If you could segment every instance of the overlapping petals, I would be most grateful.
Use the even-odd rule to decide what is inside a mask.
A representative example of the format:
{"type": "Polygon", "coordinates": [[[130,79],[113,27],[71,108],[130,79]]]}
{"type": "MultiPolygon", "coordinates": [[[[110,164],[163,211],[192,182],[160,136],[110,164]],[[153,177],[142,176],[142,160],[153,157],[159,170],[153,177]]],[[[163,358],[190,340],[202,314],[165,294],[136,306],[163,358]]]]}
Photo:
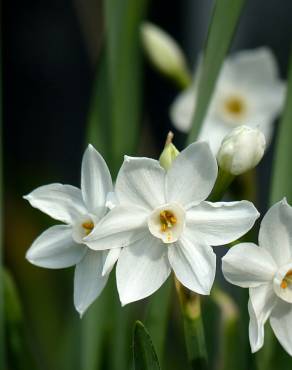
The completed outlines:
{"type": "Polygon", "coordinates": [[[108,249],[123,248],[117,264],[117,285],[121,301],[124,304],[147,297],[161,286],[172,269],[177,277],[184,286],[200,294],[209,294],[214,280],[216,268],[216,258],[211,246],[228,243],[241,236],[251,228],[258,216],[258,212],[250,202],[236,202],[229,204],[221,203],[215,204],[204,202],[212,190],[217,176],[217,162],[206,142],[198,142],[190,145],[176,157],[168,171],[164,170],[157,161],[151,159],[126,157],[117,177],[115,192],[119,204],[105,216],[85,240],[86,244],[92,249],[99,251],[108,249]]]}
{"type": "Polygon", "coordinates": [[[249,332],[250,343],[253,352],[257,351],[263,346],[264,340],[264,326],[268,318],[275,334],[285,350],[292,356],[292,337],[290,330],[292,323],[291,282],[291,272],[292,265],[291,261],[292,251],[292,207],[288,205],[287,201],[284,199],[270,208],[262,221],[259,234],[259,247],[250,243],[245,243],[239,244],[231,249],[223,259],[222,267],[225,278],[230,282],[241,287],[249,287],[250,300],[248,307],[250,317],[249,332]]]}
{"type": "Polygon", "coordinates": [[[107,282],[108,276],[120,253],[120,249],[116,248],[115,252],[101,251],[92,251],[84,244],[84,239],[100,221],[107,211],[107,204],[111,201],[111,207],[115,206],[116,202],[112,194],[113,189],[111,177],[105,162],[98,152],[90,144],[83,157],[81,175],[81,190],[70,185],[52,184],[40,187],[35,190],[25,197],[33,207],[37,208],[52,217],[67,224],[53,226],[41,234],[34,242],[26,254],[27,259],[32,263],[38,266],[50,268],[62,268],[76,265],[74,281],[74,304],[81,316],[89,306],[99,295],[107,282]]]}

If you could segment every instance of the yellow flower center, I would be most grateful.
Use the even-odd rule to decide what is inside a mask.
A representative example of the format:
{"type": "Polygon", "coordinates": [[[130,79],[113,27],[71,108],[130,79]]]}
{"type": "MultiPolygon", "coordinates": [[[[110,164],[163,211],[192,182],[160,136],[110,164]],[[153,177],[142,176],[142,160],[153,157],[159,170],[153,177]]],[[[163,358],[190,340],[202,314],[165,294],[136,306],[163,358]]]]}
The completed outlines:
{"type": "Polygon", "coordinates": [[[241,98],[241,97],[236,96],[232,96],[225,100],[224,105],[225,111],[234,116],[240,116],[245,112],[246,108],[245,103],[241,98]]]}
{"type": "Polygon", "coordinates": [[[164,210],[160,212],[159,217],[160,221],[161,229],[162,232],[166,232],[167,230],[171,228],[177,223],[177,219],[174,214],[174,213],[168,210],[164,210]]]}
{"type": "Polygon", "coordinates": [[[83,223],[82,222],[82,226],[85,230],[86,235],[91,234],[89,233],[93,230],[94,226],[94,223],[91,221],[87,221],[83,223]]]}
{"type": "Polygon", "coordinates": [[[289,270],[286,274],[281,283],[281,287],[282,289],[286,289],[288,286],[288,285],[292,284],[292,270],[289,270]]]}

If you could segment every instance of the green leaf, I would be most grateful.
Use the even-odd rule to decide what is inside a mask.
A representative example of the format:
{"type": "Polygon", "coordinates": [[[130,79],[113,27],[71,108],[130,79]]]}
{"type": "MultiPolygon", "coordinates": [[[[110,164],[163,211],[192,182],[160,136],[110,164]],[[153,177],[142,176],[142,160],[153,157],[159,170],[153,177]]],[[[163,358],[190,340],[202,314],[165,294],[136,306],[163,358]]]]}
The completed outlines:
{"type": "Polygon", "coordinates": [[[5,353],[4,330],[4,292],[2,274],[2,268],[3,263],[2,258],[2,251],[3,243],[2,228],[3,212],[2,189],[3,186],[2,181],[2,126],[2,85],[0,82],[0,274],[1,272],[0,281],[0,369],[5,369],[5,353]]]}
{"type": "Polygon", "coordinates": [[[145,323],[153,341],[160,362],[163,366],[164,347],[168,321],[172,288],[172,279],[168,279],[168,281],[156,292],[151,296],[147,309],[145,319],[145,323]]]}
{"type": "Polygon", "coordinates": [[[192,121],[192,127],[188,137],[188,143],[195,141],[198,135],[209,105],[219,72],[225,56],[229,49],[242,11],[245,0],[216,0],[213,11],[212,17],[209,26],[207,38],[204,50],[202,67],[197,94],[196,107],[192,121]]]}
{"type": "Polygon", "coordinates": [[[150,336],[142,322],[136,321],[134,328],[133,341],[134,370],[160,370],[160,366],[158,360],[157,354],[156,353],[150,336]]]}
{"type": "Polygon", "coordinates": [[[291,51],[289,73],[287,85],[287,93],[285,106],[281,121],[280,121],[278,134],[276,142],[275,158],[272,173],[272,180],[270,200],[270,206],[284,197],[287,197],[287,201],[292,205],[292,169],[291,165],[292,147],[291,143],[292,133],[292,53],[291,51]]]}
{"type": "Polygon", "coordinates": [[[142,53],[140,39],[140,24],[145,15],[147,0],[123,0],[119,1],[111,0],[105,0],[105,7],[106,49],[108,60],[108,78],[110,94],[110,98],[108,102],[110,106],[111,118],[111,152],[113,159],[113,166],[112,170],[117,173],[125,154],[134,154],[137,145],[140,122],[142,90],[142,53]]]}

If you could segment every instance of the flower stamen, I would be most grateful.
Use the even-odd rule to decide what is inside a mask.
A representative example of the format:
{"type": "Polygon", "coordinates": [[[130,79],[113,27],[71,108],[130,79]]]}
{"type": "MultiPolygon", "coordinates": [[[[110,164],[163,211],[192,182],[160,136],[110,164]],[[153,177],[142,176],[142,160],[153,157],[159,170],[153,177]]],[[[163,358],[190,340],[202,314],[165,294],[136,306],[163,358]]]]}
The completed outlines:
{"type": "Polygon", "coordinates": [[[171,211],[167,210],[164,210],[160,212],[159,216],[161,227],[161,231],[164,232],[171,228],[177,223],[177,219],[173,213],[171,211]]]}
{"type": "Polygon", "coordinates": [[[89,233],[93,230],[94,226],[94,223],[91,221],[87,221],[83,223],[82,222],[82,227],[85,229],[86,235],[91,234],[89,233]]]}
{"type": "Polygon", "coordinates": [[[288,271],[282,281],[280,286],[281,286],[282,289],[286,289],[288,286],[288,285],[292,284],[292,269],[288,271]]]}

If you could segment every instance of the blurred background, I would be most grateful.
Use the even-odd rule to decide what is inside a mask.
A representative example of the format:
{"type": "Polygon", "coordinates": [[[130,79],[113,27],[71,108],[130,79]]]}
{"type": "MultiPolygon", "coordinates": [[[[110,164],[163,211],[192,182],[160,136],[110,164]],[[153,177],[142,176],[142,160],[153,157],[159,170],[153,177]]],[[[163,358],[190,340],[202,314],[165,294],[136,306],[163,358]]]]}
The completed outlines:
{"type": "MultiPolygon", "coordinates": [[[[36,237],[54,221],[31,207],[22,199],[23,195],[40,185],[58,182],[79,186],[82,154],[91,136],[94,98],[102,67],[105,34],[104,3],[98,0],[76,0],[26,1],[12,0],[4,3],[2,63],[3,85],[3,126],[4,232],[4,263],[12,275],[19,301],[11,300],[13,314],[7,329],[7,351],[9,370],[28,369],[48,370],[69,369],[98,370],[109,369],[128,370],[131,353],[131,325],[134,318],[144,318],[145,304],[141,302],[122,309],[109,305],[102,309],[99,305],[91,307],[81,322],[73,305],[73,269],[51,271],[35,267],[24,260],[25,252],[36,237]]],[[[137,130],[137,145],[131,147],[129,154],[140,154],[157,158],[163,147],[166,134],[171,128],[175,134],[175,144],[180,148],[184,147],[185,136],[174,129],[171,125],[168,112],[170,105],[178,91],[172,83],[155,72],[144,58],[140,49],[141,67],[139,74],[142,86],[137,115],[140,124],[137,130]]],[[[283,80],[287,77],[288,60],[292,29],[291,19],[292,5],[291,0],[248,0],[233,42],[232,50],[249,49],[264,45],[270,47],[276,56],[283,80]]],[[[209,0],[183,0],[179,2],[160,1],[145,3],[140,19],[148,19],[162,27],[178,41],[186,53],[190,67],[194,66],[205,40],[213,2],[209,0]]],[[[273,149],[273,144],[258,169],[258,206],[261,211],[266,209],[273,149]]],[[[187,369],[184,359],[184,348],[181,335],[171,335],[167,340],[166,369],[187,369]]],[[[170,335],[181,330],[175,305],[168,330],[170,335]]],[[[116,294],[112,280],[106,290],[112,293],[102,293],[101,302],[107,301],[109,295],[116,294]]],[[[115,172],[119,164],[108,159],[115,172]]],[[[240,368],[249,370],[248,359],[240,368]]],[[[136,67],[133,59],[128,61],[135,72],[136,67]]],[[[116,64],[123,70],[124,58],[116,64]]],[[[246,316],[248,311],[244,303],[241,309],[246,316]]],[[[246,340],[247,326],[241,329],[246,340]]],[[[134,6],[132,1],[125,1],[126,6],[134,6]]],[[[106,154],[106,143],[104,148],[95,147],[106,154]]],[[[107,130],[105,121],[104,126],[98,130],[107,130]]],[[[93,139],[93,144],[98,145],[98,140],[93,139]]],[[[116,296],[112,299],[118,305],[116,296]]],[[[246,302],[246,295],[241,302],[246,302]]]]}

